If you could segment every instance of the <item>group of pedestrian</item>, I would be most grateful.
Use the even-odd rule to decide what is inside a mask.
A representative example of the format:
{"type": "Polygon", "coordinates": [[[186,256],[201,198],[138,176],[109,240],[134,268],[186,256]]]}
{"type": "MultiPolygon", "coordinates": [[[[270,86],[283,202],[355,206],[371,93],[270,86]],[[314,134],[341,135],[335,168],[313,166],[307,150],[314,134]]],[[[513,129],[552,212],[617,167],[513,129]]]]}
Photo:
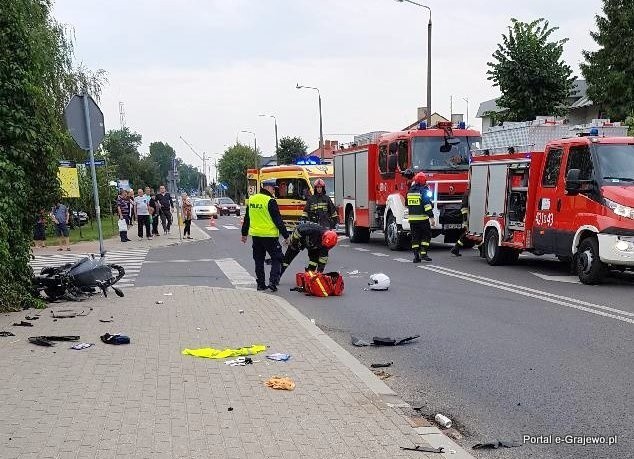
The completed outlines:
{"type": "Polygon", "coordinates": [[[241,231],[241,241],[246,244],[247,237],[251,235],[257,287],[258,291],[268,290],[277,291],[281,276],[301,250],[307,249],[309,258],[307,271],[323,272],[328,261],[328,252],[337,244],[338,236],[332,229],[337,223],[333,213],[334,205],[326,193],[324,181],[319,179],[314,184],[315,193],[307,200],[302,221],[290,235],[283,221],[275,198],[276,180],[270,179],[262,182],[260,191],[249,199],[241,231]],[[268,286],[266,282],[264,266],[267,253],[270,257],[271,268],[268,286]],[[284,245],[288,248],[283,254],[279,239],[280,234],[284,240],[284,245]]]}
{"type": "MultiPolygon", "coordinates": [[[[136,216],[138,228],[137,233],[139,238],[143,239],[145,233],[145,237],[150,240],[159,235],[158,224],[160,219],[164,234],[169,234],[170,232],[173,219],[172,214],[174,207],[174,203],[170,193],[167,192],[165,186],[161,185],[157,194],[149,186],[144,189],[140,188],[137,191],[137,195],[131,198],[128,191],[120,189],[117,201],[117,207],[120,220],[124,220],[128,227],[132,226],[132,215],[136,216]]],[[[122,243],[130,241],[126,232],[125,236],[120,226],[120,234],[122,243]]]]}

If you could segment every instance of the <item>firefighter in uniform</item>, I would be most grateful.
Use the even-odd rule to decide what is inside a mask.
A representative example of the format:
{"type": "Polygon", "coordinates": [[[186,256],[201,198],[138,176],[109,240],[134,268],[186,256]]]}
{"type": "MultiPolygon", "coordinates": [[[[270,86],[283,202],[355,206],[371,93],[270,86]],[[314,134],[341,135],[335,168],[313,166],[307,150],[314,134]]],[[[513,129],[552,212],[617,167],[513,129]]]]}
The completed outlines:
{"type": "Polygon", "coordinates": [[[316,223],[327,229],[334,229],[338,222],[338,215],[337,210],[332,201],[326,192],[325,183],[323,179],[316,179],[313,185],[314,193],[307,201],[303,211],[302,220],[316,223]]]}
{"type": "Polygon", "coordinates": [[[431,226],[435,224],[432,204],[429,194],[429,189],[426,185],[427,181],[426,175],[422,172],[418,172],[414,177],[413,182],[407,194],[407,203],[409,214],[410,231],[412,240],[411,245],[414,255],[413,263],[418,263],[422,261],[429,262],[433,260],[427,254],[430,245],[431,237],[431,226]]]}
{"type": "Polygon", "coordinates": [[[262,291],[268,289],[275,292],[281,276],[281,262],[283,258],[282,248],[279,241],[280,233],[287,244],[289,235],[283,221],[276,201],[274,197],[276,184],[275,180],[264,180],[260,192],[250,197],[241,231],[242,235],[241,241],[246,244],[247,234],[252,237],[252,245],[257,285],[257,290],[262,291]],[[271,258],[271,269],[268,288],[266,284],[264,267],[265,259],[267,252],[271,258]]]}
{"type": "Polygon", "coordinates": [[[308,253],[309,261],[306,271],[312,271],[323,272],[328,261],[329,250],[333,248],[337,243],[338,239],[337,234],[332,230],[323,227],[316,223],[310,222],[303,222],[298,225],[291,235],[289,246],[282,262],[282,274],[302,249],[307,249],[308,253]]]}
{"type": "Polygon", "coordinates": [[[461,234],[458,240],[454,246],[451,250],[451,254],[456,255],[454,256],[458,257],[462,256],[460,250],[465,246],[467,233],[468,233],[468,228],[467,224],[468,220],[468,212],[469,190],[468,188],[462,200],[461,207],[461,211],[463,222],[463,229],[461,234]]]}

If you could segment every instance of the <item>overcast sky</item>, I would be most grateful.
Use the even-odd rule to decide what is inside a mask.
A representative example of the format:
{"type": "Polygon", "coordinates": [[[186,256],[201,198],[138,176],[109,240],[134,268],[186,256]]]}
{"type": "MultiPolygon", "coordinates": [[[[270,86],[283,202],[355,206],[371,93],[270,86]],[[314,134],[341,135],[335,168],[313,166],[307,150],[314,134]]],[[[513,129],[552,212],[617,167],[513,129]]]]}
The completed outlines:
{"type": "MultiPolygon", "coordinates": [[[[324,137],[348,142],[352,137],[333,134],[351,134],[379,130],[399,130],[416,120],[416,107],[426,105],[427,9],[388,0],[57,0],[54,12],[58,21],[74,26],[77,59],[92,68],[104,68],[110,76],[101,101],[108,129],[119,128],[119,101],[125,102],[126,125],[143,135],[143,154],[151,141],[166,141],[176,149],[178,155],[198,167],[201,163],[180,139],[182,135],[199,152],[218,157],[228,145],[235,144],[237,131],[250,130],[257,134],[258,146],[266,156],[275,150],[273,119],[258,117],[261,112],[277,116],[280,136],[300,136],[313,148],[317,148],[319,133],[317,95],[315,91],[295,89],[296,83],[319,87],[323,96],[324,137]]],[[[560,28],[555,38],[570,37],[563,56],[578,76],[582,50],[597,48],[588,33],[595,28],[594,15],[600,12],[601,0],[542,0],[520,1],[464,0],[444,1],[428,0],[433,12],[432,63],[432,111],[449,117],[450,95],[454,95],[454,113],[467,113],[465,98],[469,99],[470,123],[479,128],[481,122],[473,118],[480,102],[500,95],[486,78],[487,63],[513,17],[526,21],[544,17],[560,28]]],[[[253,136],[240,133],[240,142],[252,142],[253,136]]]]}

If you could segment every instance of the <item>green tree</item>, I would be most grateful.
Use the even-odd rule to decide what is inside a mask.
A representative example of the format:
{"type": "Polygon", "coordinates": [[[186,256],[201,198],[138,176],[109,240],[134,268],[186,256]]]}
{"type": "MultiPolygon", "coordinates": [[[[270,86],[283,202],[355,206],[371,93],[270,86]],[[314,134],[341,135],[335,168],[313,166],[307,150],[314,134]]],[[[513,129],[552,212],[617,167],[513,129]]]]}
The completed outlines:
{"type": "MultiPolygon", "coordinates": [[[[78,72],[72,65],[72,42],[65,36],[64,28],[51,17],[51,2],[47,0],[15,0],[1,3],[0,12],[0,310],[14,310],[41,304],[31,293],[32,272],[28,264],[36,211],[50,208],[60,194],[57,176],[58,162],[65,147],[71,144],[63,121],[62,109],[69,100],[69,88],[78,85],[78,72]]],[[[87,81],[95,82],[95,89],[100,89],[100,81],[95,81],[88,75],[87,81]]]]}
{"type": "Polygon", "coordinates": [[[159,172],[159,180],[162,184],[166,184],[169,171],[173,169],[173,161],[176,157],[175,151],[169,144],[161,142],[152,142],[149,147],[149,154],[148,158],[158,166],[159,172]]]}
{"type": "Polygon", "coordinates": [[[279,147],[276,152],[277,156],[277,163],[281,165],[286,164],[294,164],[297,158],[305,156],[308,148],[305,142],[301,138],[287,136],[280,139],[279,143],[279,147]]]}
{"type": "Polygon", "coordinates": [[[178,167],[179,177],[179,189],[184,190],[189,193],[196,190],[199,190],[200,186],[201,178],[202,174],[193,166],[185,163],[179,159],[178,167]]]}
{"type": "Polygon", "coordinates": [[[138,133],[131,131],[126,126],[122,129],[109,131],[105,137],[102,146],[109,161],[114,167],[115,172],[114,179],[125,179],[129,180],[133,188],[142,188],[146,186],[157,187],[161,180],[159,167],[157,163],[149,158],[142,158],[138,150],[142,142],[142,136],[138,133]]]}
{"type": "Polygon", "coordinates": [[[600,104],[612,120],[625,120],[627,116],[634,115],[634,0],[604,0],[603,5],[604,16],[596,15],[597,31],[589,32],[600,48],[596,51],[583,51],[586,62],[581,64],[581,70],[588,83],[588,95],[595,104],[600,104]]]}
{"type": "Polygon", "coordinates": [[[259,163],[258,155],[252,147],[238,143],[228,148],[223,154],[218,163],[218,169],[219,181],[228,183],[228,195],[233,197],[237,201],[241,201],[243,196],[245,196],[247,188],[247,182],[246,175],[247,169],[255,167],[256,159],[259,163]]]}
{"type": "Polygon", "coordinates": [[[489,80],[499,87],[502,95],[497,104],[506,109],[501,115],[503,120],[512,121],[534,120],[538,115],[564,115],[567,111],[566,102],[576,77],[572,77],[572,69],[562,60],[563,46],[568,39],[549,41],[551,36],[559,28],[550,26],[547,20],[541,18],[527,23],[512,19],[507,35],[502,34],[502,41],[492,56],[496,61],[486,63],[490,68],[487,72],[489,80]]]}

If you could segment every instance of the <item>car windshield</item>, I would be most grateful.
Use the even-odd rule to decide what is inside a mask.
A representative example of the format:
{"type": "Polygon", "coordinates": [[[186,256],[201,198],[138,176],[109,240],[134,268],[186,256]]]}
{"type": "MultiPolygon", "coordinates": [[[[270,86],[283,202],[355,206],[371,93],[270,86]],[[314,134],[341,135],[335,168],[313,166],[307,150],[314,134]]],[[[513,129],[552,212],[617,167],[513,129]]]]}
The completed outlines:
{"type": "Polygon", "coordinates": [[[228,198],[219,198],[218,202],[219,204],[228,205],[234,204],[234,202],[232,199],[228,198]]]}
{"type": "Polygon", "coordinates": [[[197,207],[201,207],[210,206],[212,205],[212,201],[209,199],[203,199],[195,201],[195,205],[197,207]]]}
{"type": "Polygon", "coordinates": [[[416,137],[413,139],[412,158],[412,168],[417,169],[431,171],[439,171],[468,170],[469,166],[469,154],[474,145],[481,140],[479,137],[455,137],[461,142],[454,145],[446,144],[444,137],[416,137]],[[446,146],[449,151],[445,152],[441,151],[441,147],[446,146]]]}
{"type": "Polygon", "coordinates": [[[619,186],[634,185],[634,144],[596,144],[596,153],[598,160],[602,178],[605,185],[614,185],[618,184],[619,186]]]}

